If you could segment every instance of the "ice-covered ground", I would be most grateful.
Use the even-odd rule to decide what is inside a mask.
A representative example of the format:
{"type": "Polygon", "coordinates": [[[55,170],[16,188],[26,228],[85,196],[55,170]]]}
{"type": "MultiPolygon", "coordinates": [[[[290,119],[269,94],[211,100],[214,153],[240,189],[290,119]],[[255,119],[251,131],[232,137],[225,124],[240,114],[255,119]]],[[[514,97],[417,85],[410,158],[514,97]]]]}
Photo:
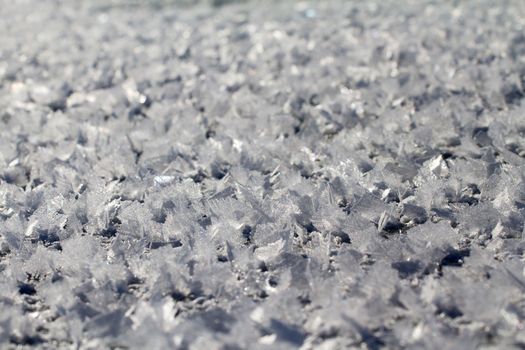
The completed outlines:
{"type": "Polygon", "coordinates": [[[525,172],[525,1],[244,1],[173,2],[0,0],[0,349],[35,347],[45,349],[381,349],[523,349],[525,345],[525,272],[524,268],[525,172]]]}

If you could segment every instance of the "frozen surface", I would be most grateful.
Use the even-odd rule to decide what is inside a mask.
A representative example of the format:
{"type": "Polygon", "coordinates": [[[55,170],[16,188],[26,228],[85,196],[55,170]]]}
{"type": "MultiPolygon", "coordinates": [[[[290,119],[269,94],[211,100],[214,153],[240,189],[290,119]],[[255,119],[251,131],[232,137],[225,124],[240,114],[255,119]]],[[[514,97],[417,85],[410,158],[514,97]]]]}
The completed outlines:
{"type": "Polygon", "coordinates": [[[329,1],[319,2],[261,1],[140,2],[118,1],[0,1],[0,349],[223,349],[523,349],[525,345],[525,266],[524,262],[525,180],[525,3],[521,1],[329,1]]]}

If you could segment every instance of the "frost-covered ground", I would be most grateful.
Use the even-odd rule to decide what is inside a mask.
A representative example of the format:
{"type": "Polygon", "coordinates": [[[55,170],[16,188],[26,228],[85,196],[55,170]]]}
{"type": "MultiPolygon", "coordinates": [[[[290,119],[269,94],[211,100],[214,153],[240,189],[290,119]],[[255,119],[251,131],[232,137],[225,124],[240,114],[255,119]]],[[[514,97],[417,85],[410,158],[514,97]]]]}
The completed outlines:
{"type": "Polygon", "coordinates": [[[525,272],[524,268],[525,172],[525,2],[521,1],[329,1],[319,2],[265,1],[222,4],[229,1],[171,2],[0,0],[0,349],[35,347],[45,349],[383,349],[523,349],[525,345],[525,272]]]}

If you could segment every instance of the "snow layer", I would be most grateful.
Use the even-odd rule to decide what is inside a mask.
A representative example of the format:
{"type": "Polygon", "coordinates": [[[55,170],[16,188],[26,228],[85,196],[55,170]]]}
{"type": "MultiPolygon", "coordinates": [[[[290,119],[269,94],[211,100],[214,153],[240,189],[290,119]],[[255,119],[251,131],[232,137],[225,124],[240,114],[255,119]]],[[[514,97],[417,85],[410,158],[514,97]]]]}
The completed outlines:
{"type": "Polygon", "coordinates": [[[270,1],[192,1],[173,2],[0,0],[0,347],[56,349],[401,349],[522,349],[525,345],[525,273],[523,236],[525,216],[525,3],[521,1],[336,1],[314,2],[270,1]]]}

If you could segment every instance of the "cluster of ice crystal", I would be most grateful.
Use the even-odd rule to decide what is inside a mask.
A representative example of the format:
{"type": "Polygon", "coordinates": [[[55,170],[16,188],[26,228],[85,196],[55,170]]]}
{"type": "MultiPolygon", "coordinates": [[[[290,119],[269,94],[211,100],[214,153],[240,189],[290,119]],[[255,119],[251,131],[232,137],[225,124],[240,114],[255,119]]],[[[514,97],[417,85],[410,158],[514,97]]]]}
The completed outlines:
{"type": "Polygon", "coordinates": [[[0,348],[156,349],[251,349],[436,348],[523,348],[525,344],[525,240],[525,7],[522,1],[328,1],[324,2],[234,1],[169,2],[0,0],[0,348]]]}

